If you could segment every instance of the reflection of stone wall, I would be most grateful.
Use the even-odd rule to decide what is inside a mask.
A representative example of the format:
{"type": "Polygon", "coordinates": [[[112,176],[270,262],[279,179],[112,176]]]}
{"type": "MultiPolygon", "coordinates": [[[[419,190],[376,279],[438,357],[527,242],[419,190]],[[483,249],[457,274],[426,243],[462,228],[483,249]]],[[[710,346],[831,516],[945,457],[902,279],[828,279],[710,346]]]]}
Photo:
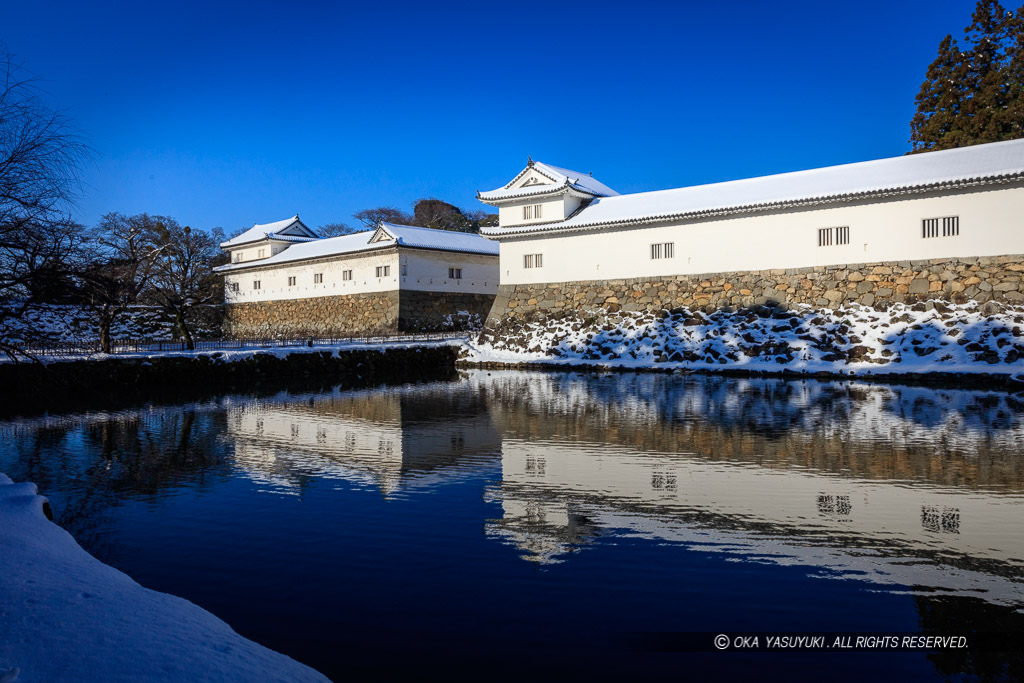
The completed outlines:
{"type": "Polygon", "coordinates": [[[225,306],[225,335],[233,338],[304,337],[338,337],[415,330],[459,329],[474,321],[482,323],[491,308],[495,295],[412,291],[383,292],[232,304],[225,306]],[[458,311],[467,311],[469,316],[457,316],[458,311]]]}
{"type": "Polygon", "coordinates": [[[492,314],[494,321],[504,316],[523,317],[535,312],[609,310],[635,311],[669,309],[679,307],[715,309],[727,306],[737,308],[775,303],[787,305],[803,303],[833,309],[850,302],[879,307],[896,302],[908,303],[928,299],[942,299],[957,303],[994,301],[1016,303],[1024,302],[1024,255],[976,257],[809,267],[805,268],[564,283],[501,286],[492,314]]]}
{"type": "Polygon", "coordinates": [[[226,306],[224,330],[226,336],[235,338],[306,337],[338,337],[362,334],[396,332],[398,328],[399,300],[397,291],[285,300],[231,304],[226,306]]]}
{"type": "Polygon", "coordinates": [[[482,323],[487,317],[495,298],[493,294],[426,292],[409,290],[400,292],[399,330],[432,330],[465,328],[467,323],[477,322],[482,323]],[[456,315],[464,310],[469,316],[456,315]]]}

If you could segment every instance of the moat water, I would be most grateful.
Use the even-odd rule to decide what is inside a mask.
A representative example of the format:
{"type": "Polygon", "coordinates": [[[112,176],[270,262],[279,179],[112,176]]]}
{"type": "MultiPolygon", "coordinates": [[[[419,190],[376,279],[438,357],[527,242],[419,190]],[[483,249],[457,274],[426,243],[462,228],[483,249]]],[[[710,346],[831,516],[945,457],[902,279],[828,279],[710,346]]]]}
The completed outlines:
{"type": "Polygon", "coordinates": [[[1003,393],[829,382],[637,374],[472,372],[452,381],[374,388],[221,397],[183,405],[0,420],[0,472],[35,483],[50,500],[56,519],[90,552],[148,587],[184,597],[221,617],[243,635],[310,665],[337,680],[426,676],[459,679],[746,675],[806,671],[835,679],[904,675],[926,678],[1024,675],[1019,651],[721,653],[708,645],[716,633],[767,632],[947,634],[980,631],[1024,634],[1024,396],[1003,393]]]}

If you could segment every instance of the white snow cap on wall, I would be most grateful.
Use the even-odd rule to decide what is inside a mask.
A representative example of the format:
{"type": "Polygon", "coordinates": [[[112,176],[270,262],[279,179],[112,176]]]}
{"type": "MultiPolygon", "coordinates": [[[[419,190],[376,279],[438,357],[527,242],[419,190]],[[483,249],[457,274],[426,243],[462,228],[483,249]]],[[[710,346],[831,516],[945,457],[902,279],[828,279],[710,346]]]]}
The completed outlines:
{"type": "Polygon", "coordinates": [[[482,229],[483,234],[494,235],[616,224],[642,223],[673,219],[682,219],[804,202],[834,201],[879,193],[929,189],[966,182],[1018,178],[1024,176],[1024,139],[1021,139],[774,175],[683,188],[597,198],[579,212],[564,221],[535,226],[482,229]]]}
{"type": "Polygon", "coordinates": [[[266,224],[255,224],[243,233],[220,244],[220,248],[227,248],[266,239],[273,239],[292,242],[301,242],[319,238],[304,225],[297,214],[290,218],[266,224]]]}

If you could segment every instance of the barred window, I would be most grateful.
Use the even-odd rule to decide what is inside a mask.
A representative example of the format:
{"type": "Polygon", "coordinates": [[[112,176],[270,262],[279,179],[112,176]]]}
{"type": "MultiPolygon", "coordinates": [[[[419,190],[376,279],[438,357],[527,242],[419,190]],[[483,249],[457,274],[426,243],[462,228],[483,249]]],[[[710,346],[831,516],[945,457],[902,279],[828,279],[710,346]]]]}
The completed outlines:
{"type": "Polygon", "coordinates": [[[542,217],[542,204],[537,204],[533,205],[528,205],[523,207],[523,220],[529,220],[538,219],[542,217]]]}
{"type": "Polygon", "coordinates": [[[288,286],[295,286],[296,284],[296,277],[294,276],[289,276],[288,279],[288,286]]]}
{"type": "Polygon", "coordinates": [[[316,273],[318,274],[314,274],[314,284],[321,284],[323,281],[323,274],[321,273],[316,273]]]}
{"type": "Polygon", "coordinates": [[[235,282],[234,283],[230,283],[228,286],[229,290],[234,293],[238,293],[240,289],[239,283],[235,282]]]}
{"type": "Polygon", "coordinates": [[[342,274],[342,279],[345,281],[350,281],[354,278],[352,276],[354,271],[350,270],[344,270],[342,274]]]}
{"type": "Polygon", "coordinates": [[[837,245],[842,245],[849,244],[850,234],[849,226],[837,226],[839,227],[818,228],[818,247],[837,245]]]}
{"type": "Polygon", "coordinates": [[[258,249],[258,258],[261,258],[265,256],[265,249],[258,249]]]}
{"type": "Polygon", "coordinates": [[[253,285],[253,290],[257,290],[261,289],[261,281],[259,280],[254,280],[253,285]]]}
{"type": "Polygon", "coordinates": [[[951,216],[926,219],[922,220],[922,238],[946,237],[959,235],[959,220],[958,216],[951,216]]]}
{"type": "Polygon", "coordinates": [[[449,268],[449,279],[462,279],[462,268],[449,268]]]}
{"type": "Polygon", "coordinates": [[[543,264],[542,254],[529,254],[524,256],[524,268],[541,268],[543,264]]]}
{"type": "Polygon", "coordinates": [[[669,242],[667,243],[659,243],[651,244],[651,259],[661,259],[674,258],[674,242],[669,242]]]}
{"type": "Polygon", "coordinates": [[[380,266],[376,267],[376,275],[378,278],[383,277],[388,277],[390,273],[390,268],[389,264],[384,266],[380,266]]]}

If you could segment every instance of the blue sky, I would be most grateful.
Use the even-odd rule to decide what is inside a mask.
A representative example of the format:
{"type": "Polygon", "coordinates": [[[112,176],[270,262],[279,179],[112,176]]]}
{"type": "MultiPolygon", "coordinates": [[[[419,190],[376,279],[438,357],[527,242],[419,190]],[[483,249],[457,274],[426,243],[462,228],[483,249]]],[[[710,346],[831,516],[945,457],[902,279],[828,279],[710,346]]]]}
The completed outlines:
{"type": "Polygon", "coordinates": [[[95,149],[77,219],[91,225],[105,212],[166,214],[195,227],[223,226],[227,232],[299,213],[311,227],[334,221],[351,222],[354,211],[385,204],[407,209],[416,198],[433,196],[476,210],[475,192],[501,186],[523,167],[528,156],[557,165],[590,172],[620,192],[655,190],[898,155],[906,152],[915,96],[943,35],[961,36],[975,1],[651,3],[483,3],[173,2],[68,2],[3,0],[0,39],[41,78],[53,102],[70,112],[95,149]]]}

